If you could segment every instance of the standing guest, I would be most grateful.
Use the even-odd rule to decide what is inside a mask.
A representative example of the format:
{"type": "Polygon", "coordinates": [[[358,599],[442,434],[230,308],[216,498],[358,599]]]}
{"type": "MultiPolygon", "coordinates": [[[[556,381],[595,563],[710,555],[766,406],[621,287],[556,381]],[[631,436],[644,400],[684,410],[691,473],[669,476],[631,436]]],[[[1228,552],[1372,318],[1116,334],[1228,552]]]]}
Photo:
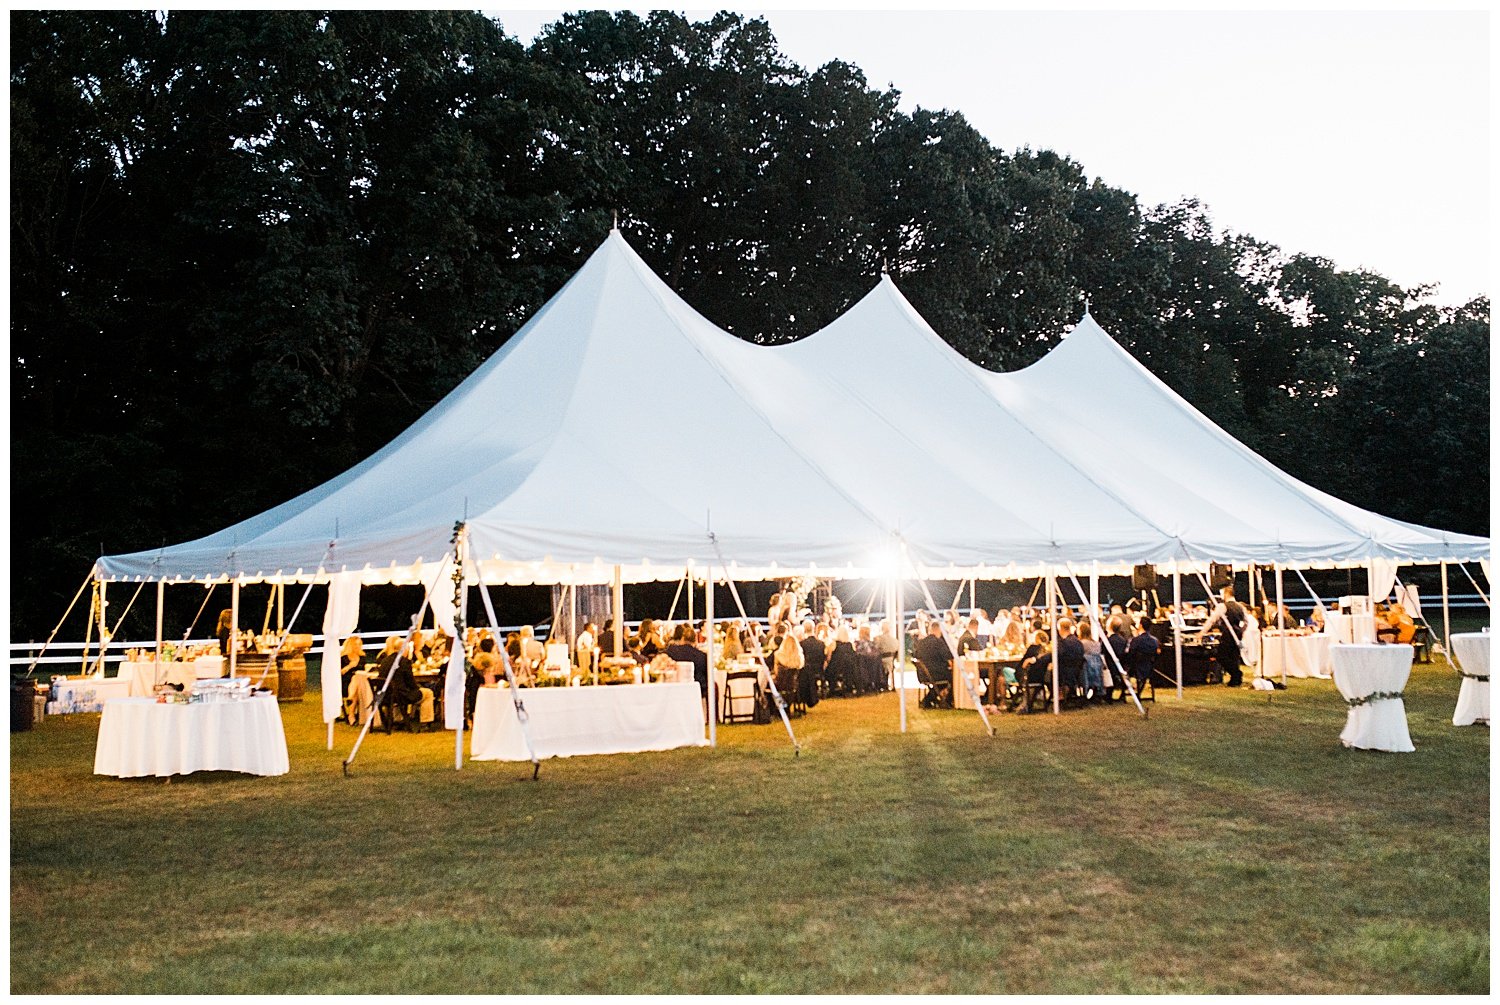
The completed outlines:
{"type": "Polygon", "coordinates": [[[963,633],[958,639],[956,647],[958,656],[964,656],[973,651],[981,651],[984,647],[980,640],[979,634],[980,630],[980,621],[976,618],[970,618],[963,633]]]}
{"type": "Polygon", "coordinates": [[[707,654],[692,642],[697,630],[692,625],[685,623],[676,628],[672,642],[663,649],[666,655],[676,662],[688,662],[692,664],[694,679],[699,685],[701,698],[706,702],[708,695],[708,661],[707,654]]]}
{"type": "Polygon", "coordinates": [[[830,693],[837,693],[845,696],[858,694],[862,690],[861,686],[860,664],[847,625],[840,624],[833,634],[833,646],[827,657],[826,674],[830,693]]]}
{"type": "Polygon", "coordinates": [[[222,610],[217,623],[215,634],[219,641],[220,653],[226,661],[226,667],[231,651],[231,639],[233,635],[233,613],[232,609],[227,608],[222,610]]]}
{"type": "Polygon", "coordinates": [[[800,642],[804,655],[804,663],[801,681],[802,688],[801,693],[804,703],[810,708],[817,704],[824,690],[823,674],[827,658],[827,650],[823,642],[816,636],[814,623],[809,619],[803,622],[800,642]]]}
{"type": "Polygon", "coordinates": [[[1226,675],[1225,686],[1235,688],[1242,686],[1242,673],[1240,641],[1243,637],[1247,621],[1246,609],[1235,600],[1233,586],[1225,586],[1221,592],[1221,598],[1199,632],[1198,641],[1202,642],[1203,635],[1217,626],[1219,630],[1219,642],[1216,655],[1221,671],[1226,675]]]}
{"type": "Polygon", "coordinates": [[[579,654],[578,659],[579,665],[585,665],[586,659],[584,654],[592,651],[595,647],[598,634],[597,625],[587,621],[575,640],[575,651],[579,654]]]}
{"type": "Polygon", "coordinates": [[[1078,638],[1083,647],[1085,663],[1084,669],[1085,691],[1085,699],[1092,702],[1102,702],[1108,697],[1104,685],[1102,643],[1093,637],[1093,626],[1085,621],[1078,629],[1078,638]]]}

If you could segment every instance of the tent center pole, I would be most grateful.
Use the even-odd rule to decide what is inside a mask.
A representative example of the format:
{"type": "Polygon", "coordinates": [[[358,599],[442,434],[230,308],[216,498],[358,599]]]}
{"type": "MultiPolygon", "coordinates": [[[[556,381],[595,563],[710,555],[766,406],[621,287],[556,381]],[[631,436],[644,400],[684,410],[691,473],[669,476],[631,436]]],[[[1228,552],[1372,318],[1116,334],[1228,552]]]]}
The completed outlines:
{"type": "MultiPolygon", "coordinates": [[[[709,746],[716,747],[716,726],[717,720],[715,696],[716,692],[714,628],[714,568],[711,562],[707,571],[704,609],[707,657],[706,704],[709,746]]],[[[692,591],[690,581],[689,604],[689,623],[691,624],[692,591]]]]}
{"type": "Polygon", "coordinates": [[[1050,662],[1052,670],[1053,711],[1055,715],[1060,715],[1060,676],[1058,663],[1057,602],[1059,594],[1054,570],[1048,565],[1046,573],[1047,581],[1046,602],[1051,634],[1051,657],[1050,662]]]}
{"type": "Polygon", "coordinates": [[[1277,609],[1276,616],[1276,623],[1280,629],[1278,636],[1278,646],[1281,665],[1281,684],[1286,685],[1287,649],[1287,629],[1283,623],[1281,613],[1283,609],[1284,601],[1283,568],[1279,562],[1273,565],[1275,578],[1276,600],[1277,609]]]}
{"type": "Polygon", "coordinates": [[[614,655],[619,658],[624,652],[624,619],[622,569],[621,565],[615,565],[613,569],[612,592],[612,605],[614,613],[614,655]]]}
{"type": "Polygon", "coordinates": [[[1445,657],[1451,663],[1452,662],[1450,641],[1450,608],[1448,578],[1448,564],[1445,560],[1440,562],[1440,570],[1443,616],[1443,646],[1445,657]]]}

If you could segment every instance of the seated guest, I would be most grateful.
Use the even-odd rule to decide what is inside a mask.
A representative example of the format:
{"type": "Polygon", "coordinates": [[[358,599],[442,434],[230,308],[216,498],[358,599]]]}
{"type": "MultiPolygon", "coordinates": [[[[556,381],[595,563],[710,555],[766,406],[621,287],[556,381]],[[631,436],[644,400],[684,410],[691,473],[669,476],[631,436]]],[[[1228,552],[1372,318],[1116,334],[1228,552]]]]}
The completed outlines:
{"type": "MultiPolygon", "coordinates": [[[[382,703],[382,714],[386,716],[387,726],[391,725],[391,712],[393,708],[409,709],[412,705],[420,709],[418,717],[424,723],[432,721],[432,709],[433,692],[429,688],[418,686],[409,660],[401,659],[395,663],[393,672],[382,703]]],[[[406,722],[414,729],[416,725],[409,717],[406,722]]]]}
{"type": "Polygon", "coordinates": [[[545,661],[545,646],[535,637],[533,627],[527,624],[520,629],[521,639],[522,657],[534,667],[540,667],[545,661]]]}
{"type": "Polygon", "coordinates": [[[1112,690],[1117,691],[1121,700],[1126,694],[1122,668],[1128,668],[1127,656],[1131,633],[1127,624],[1127,619],[1122,615],[1115,615],[1110,617],[1106,627],[1109,633],[1104,641],[1112,653],[1104,658],[1112,680],[1112,690]]]}
{"type": "Polygon", "coordinates": [[[1085,683],[1085,698],[1090,701],[1098,702],[1106,699],[1106,692],[1104,687],[1102,642],[1093,638],[1093,626],[1085,621],[1078,629],[1078,638],[1084,649],[1085,659],[1084,675],[1085,683]]]}
{"type": "Polygon", "coordinates": [[[641,624],[633,647],[638,656],[647,661],[665,649],[665,645],[659,634],[656,624],[652,619],[644,619],[641,624]]]}
{"type": "Polygon", "coordinates": [[[989,646],[995,641],[996,633],[995,626],[991,621],[987,612],[983,609],[977,609],[974,618],[977,623],[977,630],[976,634],[981,648],[989,646]]]}
{"type": "Polygon", "coordinates": [[[853,644],[858,664],[858,692],[862,694],[874,693],[881,690],[882,664],[879,646],[874,638],[871,626],[863,623],[858,630],[858,636],[853,644]]]}
{"type": "Polygon", "coordinates": [[[617,656],[622,655],[615,650],[614,620],[611,618],[606,621],[603,631],[596,636],[596,640],[601,656],[617,656]]]}
{"type": "Polygon", "coordinates": [[[340,672],[344,696],[348,696],[350,683],[354,673],[362,668],[365,654],[362,640],[357,636],[351,636],[345,640],[341,650],[341,667],[340,672]]]}
{"type": "Polygon", "coordinates": [[[687,662],[692,664],[694,679],[699,684],[701,698],[707,700],[708,678],[708,655],[691,641],[696,633],[692,625],[684,623],[675,630],[672,641],[663,650],[669,658],[677,662],[687,662]]]}
{"type": "Polygon", "coordinates": [[[970,618],[962,634],[957,640],[957,655],[963,656],[972,651],[980,651],[984,648],[979,639],[979,631],[980,625],[977,618],[970,618]]]}
{"type": "Polygon", "coordinates": [[[805,660],[804,652],[795,634],[783,623],[782,627],[786,629],[772,653],[771,668],[777,690],[788,703],[799,702],[801,693],[799,679],[805,660]]]}
{"type": "Polygon", "coordinates": [[[833,634],[832,648],[828,655],[825,673],[830,694],[851,695],[859,694],[863,690],[861,676],[859,670],[860,664],[846,624],[840,624],[833,634]]]}
{"type": "Polygon", "coordinates": [[[493,638],[486,635],[479,637],[478,643],[471,660],[467,663],[465,677],[465,723],[471,726],[478,689],[482,686],[488,686],[494,684],[497,678],[497,659],[493,638]]]}
{"type": "Polygon", "coordinates": [[[823,676],[828,654],[824,642],[817,637],[814,624],[810,619],[803,622],[800,642],[804,655],[804,663],[800,679],[801,687],[801,699],[809,709],[817,704],[823,692],[823,676]]]}
{"type": "Polygon", "coordinates": [[[1152,673],[1161,644],[1149,629],[1149,622],[1143,622],[1141,627],[1145,629],[1130,639],[1127,650],[1125,665],[1134,683],[1135,689],[1138,695],[1152,673]]]}
{"type": "Polygon", "coordinates": [[[578,665],[586,666],[591,658],[589,655],[595,647],[598,634],[597,626],[591,622],[587,622],[579,633],[574,643],[574,648],[578,665]]]}
{"type": "Polygon", "coordinates": [[[1055,655],[1057,666],[1057,681],[1062,700],[1069,701],[1081,695],[1084,685],[1085,652],[1081,642],[1074,634],[1075,626],[1071,619],[1061,618],[1057,625],[1058,639],[1056,653],[1043,654],[1037,658],[1037,666],[1043,668],[1044,675],[1048,671],[1055,655]]]}
{"type": "Polygon", "coordinates": [[[882,692],[891,689],[894,685],[895,662],[900,650],[900,641],[896,635],[894,622],[888,619],[881,623],[880,630],[876,635],[875,642],[880,655],[881,665],[881,677],[877,690],[882,692]]]}
{"type": "Polygon", "coordinates": [[[951,648],[943,637],[941,621],[935,620],[928,623],[927,633],[915,643],[914,656],[920,661],[930,675],[934,686],[931,692],[922,699],[925,706],[931,700],[935,700],[935,696],[943,682],[951,682],[953,678],[953,656],[951,648]]]}
{"type": "Polygon", "coordinates": [[[1025,675],[1026,683],[1046,683],[1048,679],[1047,673],[1038,667],[1038,661],[1049,652],[1050,639],[1048,633],[1039,629],[1033,632],[1030,643],[1025,651],[1021,661],[1021,668],[1025,675]]]}
{"type": "Polygon", "coordinates": [[[723,646],[723,656],[726,663],[732,662],[740,657],[744,651],[741,639],[741,631],[738,621],[727,625],[724,635],[723,646]]]}

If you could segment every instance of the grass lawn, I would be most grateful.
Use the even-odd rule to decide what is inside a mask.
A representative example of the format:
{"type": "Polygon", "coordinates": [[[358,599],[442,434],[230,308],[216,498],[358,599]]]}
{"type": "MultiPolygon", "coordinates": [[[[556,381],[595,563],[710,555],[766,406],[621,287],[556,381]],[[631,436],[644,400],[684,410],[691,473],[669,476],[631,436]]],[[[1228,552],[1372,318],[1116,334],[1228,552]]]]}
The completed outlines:
{"type": "Polygon", "coordinates": [[[971,712],[913,712],[908,734],[899,735],[894,695],[824,702],[796,724],[805,752],[794,760],[781,725],[722,728],[719,748],[549,761],[533,784],[529,765],[483,763],[452,770],[452,734],[370,736],[349,779],[339,771],[355,732],[337,726],[335,753],[325,751],[316,700],[282,706],[293,771],[269,780],[215,772],[168,783],[91,775],[98,715],[55,717],[11,739],[11,992],[18,993],[494,992],[499,993],[1049,992],[1484,993],[1489,989],[1489,730],[1450,725],[1459,679],[1439,660],[1414,669],[1406,700],[1415,755],[1344,751],[1337,741],[1346,710],[1329,681],[1295,682],[1278,694],[1196,687],[1180,703],[1166,691],[1146,721],[1122,706],[1000,720],[989,739],[971,712]]]}

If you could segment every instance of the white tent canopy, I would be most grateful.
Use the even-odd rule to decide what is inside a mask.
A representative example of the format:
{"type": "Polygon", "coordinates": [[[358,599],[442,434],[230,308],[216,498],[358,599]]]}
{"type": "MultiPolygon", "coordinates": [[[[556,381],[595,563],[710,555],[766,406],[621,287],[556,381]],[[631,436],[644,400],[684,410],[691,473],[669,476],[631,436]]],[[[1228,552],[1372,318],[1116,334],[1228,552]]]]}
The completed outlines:
{"type": "Polygon", "coordinates": [[[758,579],[804,571],[853,578],[893,572],[899,549],[927,577],[1010,578],[1096,562],[1115,571],[1137,562],[1238,561],[1356,564],[1375,557],[1410,562],[1487,557],[1488,540],[1413,527],[1357,509],[1293,480],[1220,430],[1133,360],[1087,317],[1047,358],[1020,372],[996,375],[970,364],[938,338],[887,279],[828,329],[789,346],[756,347],[716,327],[683,303],[614,231],[572,279],[509,342],[402,435],[358,466],[270,511],[198,540],[156,551],[101,558],[95,570],[100,579],[319,580],[347,570],[366,583],[423,583],[448,551],[456,522],[466,523],[470,554],[490,583],[609,582],[619,565],[625,582],[680,578],[686,568],[724,564],[734,579],[758,579]],[[1137,418],[1161,447],[1161,462],[1120,452],[1120,424],[1137,418]]]}

